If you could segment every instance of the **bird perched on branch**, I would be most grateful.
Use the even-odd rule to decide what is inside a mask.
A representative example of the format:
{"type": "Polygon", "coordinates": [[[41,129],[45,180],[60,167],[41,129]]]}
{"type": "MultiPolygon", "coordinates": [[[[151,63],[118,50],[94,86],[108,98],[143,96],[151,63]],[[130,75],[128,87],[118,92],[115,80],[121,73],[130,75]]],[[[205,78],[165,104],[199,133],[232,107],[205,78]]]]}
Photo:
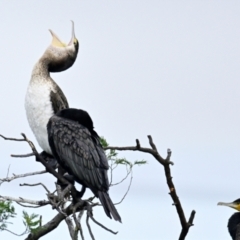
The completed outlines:
{"type": "Polygon", "coordinates": [[[72,22],[72,36],[68,45],[64,44],[50,29],[53,38],[51,44],[36,64],[33,69],[25,100],[25,107],[29,124],[40,146],[46,153],[54,156],[57,160],[61,167],[71,174],[72,178],[83,186],[80,198],[87,187],[93,192],[95,196],[99,198],[107,216],[121,222],[121,218],[117,211],[108,194],[109,186],[107,171],[109,167],[107,159],[103,149],[100,143],[98,134],[93,130],[93,123],[88,113],[82,110],[74,109],[70,109],[66,98],[59,86],[54,81],[50,76],[50,72],[58,72],[63,71],[71,67],[76,59],[79,47],[79,43],[75,36],[74,29],[74,25],[72,22]]]}
{"type": "Polygon", "coordinates": [[[111,200],[108,193],[109,188],[109,184],[107,172],[108,168],[108,161],[99,140],[100,140],[99,136],[94,130],[92,119],[86,111],[71,108],[69,109],[61,110],[50,119],[48,125],[47,125],[49,141],[53,156],[57,159],[60,165],[69,173],[74,176],[74,180],[81,184],[84,188],[83,193],[86,187],[91,189],[95,196],[99,198],[107,216],[111,218],[111,214],[116,221],[121,221],[121,218],[111,200]]]}
{"type": "MultiPolygon", "coordinates": [[[[236,212],[229,218],[227,227],[228,227],[229,232],[233,240],[240,240],[240,212],[236,212]]],[[[226,206],[233,208],[238,211],[240,211],[240,199],[238,199],[234,201],[229,203],[221,202],[217,203],[219,204],[217,205],[226,206]]]]}

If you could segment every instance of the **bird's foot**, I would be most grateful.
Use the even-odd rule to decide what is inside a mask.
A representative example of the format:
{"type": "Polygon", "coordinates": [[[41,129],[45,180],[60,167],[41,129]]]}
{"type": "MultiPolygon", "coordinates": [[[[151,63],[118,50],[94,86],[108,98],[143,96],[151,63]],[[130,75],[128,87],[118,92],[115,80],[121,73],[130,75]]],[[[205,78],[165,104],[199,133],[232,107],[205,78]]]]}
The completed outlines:
{"type": "MultiPolygon", "coordinates": [[[[44,151],[40,153],[40,155],[52,168],[56,169],[58,166],[57,160],[51,155],[47,153],[44,151]]],[[[36,161],[38,161],[37,157],[36,156],[36,161]]]]}

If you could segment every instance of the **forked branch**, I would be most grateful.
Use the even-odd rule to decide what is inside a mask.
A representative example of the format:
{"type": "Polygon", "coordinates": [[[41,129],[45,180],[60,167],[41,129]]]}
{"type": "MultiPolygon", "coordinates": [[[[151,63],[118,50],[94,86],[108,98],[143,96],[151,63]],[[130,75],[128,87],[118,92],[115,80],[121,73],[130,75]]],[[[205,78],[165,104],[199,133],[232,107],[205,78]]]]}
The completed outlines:
{"type": "Polygon", "coordinates": [[[189,220],[187,221],[180,201],[178,196],[177,195],[176,189],[172,180],[170,165],[171,165],[175,164],[170,160],[172,152],[168,148],[166,160],[159,154],[155,144],[154,143],[152,137],[149,135],[148,137],[151,148],[147,148],[141,147],[140,143],[138,139],[136,141],[136,146],[120,147],[109,146],[104,149],[109,150],[115,150],[124,151],[128,150],[133,151],[138,151],[148,153],[150,154],[164,167],[165,175],[170,192],[169,193],[173,201],[173,204],[176,208],[182,228],[179,238],[179,240],[184,240],[188,232],[190,227],[193,226],[193,221],[195,216],[195,212],[194,209],[191,213],[189,220]]]}

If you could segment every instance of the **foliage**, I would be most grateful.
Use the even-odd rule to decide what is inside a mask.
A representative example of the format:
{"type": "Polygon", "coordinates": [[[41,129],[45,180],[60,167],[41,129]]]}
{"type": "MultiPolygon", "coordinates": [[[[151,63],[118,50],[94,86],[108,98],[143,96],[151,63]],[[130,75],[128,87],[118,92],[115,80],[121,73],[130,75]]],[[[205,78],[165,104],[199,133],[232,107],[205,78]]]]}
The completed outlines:
{"type": "Polygon", "coordinates": [[[23,222],[26,228],[26,232],[34,233],[38,231],[41,226],[41,215],[39,218],[39,215],[35,214],[34,213],[30,215],[25,211],[23,211],[23,220],[24,218],[23,222]],[[38,221],[37,219],[38,217],[38,221]]]}
{"type": "Polygon", "coordinates": [[[13,206],[11,201],[4,201],[0,200],[0,231],[2,231],[6,229],[7,228],[7,224],[11,224],[11,222],[9,222],[10,218],[14,218],[15,216],[16,215],[14,206],[13,206]]]}
{"type": "MultiPolygon", "coordinates": [[[[106,154],[108,160],[113,162],[110,164],[113,165],[124,165],[130,167],[130,169],[135,165],[143,165],[147,163],[147,161],[145,160],[138,160],[133,163],[132,163],[124,158],[119,158],[117,157],[118,153],[117,154],[116,150],[111,149],[109,150],[105,150],[105,154],[106,154]]],[[[103,148],[107,148],[109,145],[105,138],[103,137],[101,137],[100,140],[100,142],[103,148]]]]}

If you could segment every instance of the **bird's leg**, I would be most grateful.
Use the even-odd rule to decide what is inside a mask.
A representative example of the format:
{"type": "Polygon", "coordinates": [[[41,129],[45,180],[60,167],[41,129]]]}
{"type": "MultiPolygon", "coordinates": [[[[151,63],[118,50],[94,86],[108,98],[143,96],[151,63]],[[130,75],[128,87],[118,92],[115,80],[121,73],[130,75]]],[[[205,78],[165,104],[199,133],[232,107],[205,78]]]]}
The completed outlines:
{"type": "Polygon", "coordinates": [[[82,188],[80,192],[78,190],[77,193],[77,197],[81,199],[83,196],[86,190],[86,187],[82,185],[82,188]]]}
{"type": "Polygon", "coordinates": [[[77,191],[74,187],[74,189],[72,189],[71,194],[72,192],[73,202],[74,204],[80,201],[81,201],[81,199],[85,192],[86,188],[87,187],[83,186],[82,187],[81,191],[77,191]]]}
{"type": "MultiPolygon", "coordinates": [[[[70,173],[67,173],[65,169],[64,169],[60,166],[58,166],[58,173],[60,174],[67,180],[72,184],[74,185],[75,181],[74,176],[69,174],[70,173]]],[[[84,186],[83,185],[81,191],[77,191],[77,189],[74,194],[73,192],[74,197],[73,198],[81,199],[83,196],[86,190],[86,187],[84,186]]],[[[67,186],[66,184],[62,184],[58,179],[57,184],[61,186],[62,192],[67,186]]]]}
{"type": "MultiPolygon", "coordinates": [[[[66,170],[64,169],[60,166],[58,166],[58,173],[62,176],[64,176],[66,174],[66,170]]],[[[66,186],[67,188],[67,185],[62,183],[62,182],[58,180],[57,183],[58,185],[61,186],[62,191],[66,186]]]]}
{"type": "MultiPolygon", "coordinates": [[[[49,154],[44,151],[40,153],[40,155],[52,168],[56,169],[58,164],[57,161],[53,156],[49,154]]],[[[36,161],[38,161],[37,157],[36,156],[36,161]]]]}

